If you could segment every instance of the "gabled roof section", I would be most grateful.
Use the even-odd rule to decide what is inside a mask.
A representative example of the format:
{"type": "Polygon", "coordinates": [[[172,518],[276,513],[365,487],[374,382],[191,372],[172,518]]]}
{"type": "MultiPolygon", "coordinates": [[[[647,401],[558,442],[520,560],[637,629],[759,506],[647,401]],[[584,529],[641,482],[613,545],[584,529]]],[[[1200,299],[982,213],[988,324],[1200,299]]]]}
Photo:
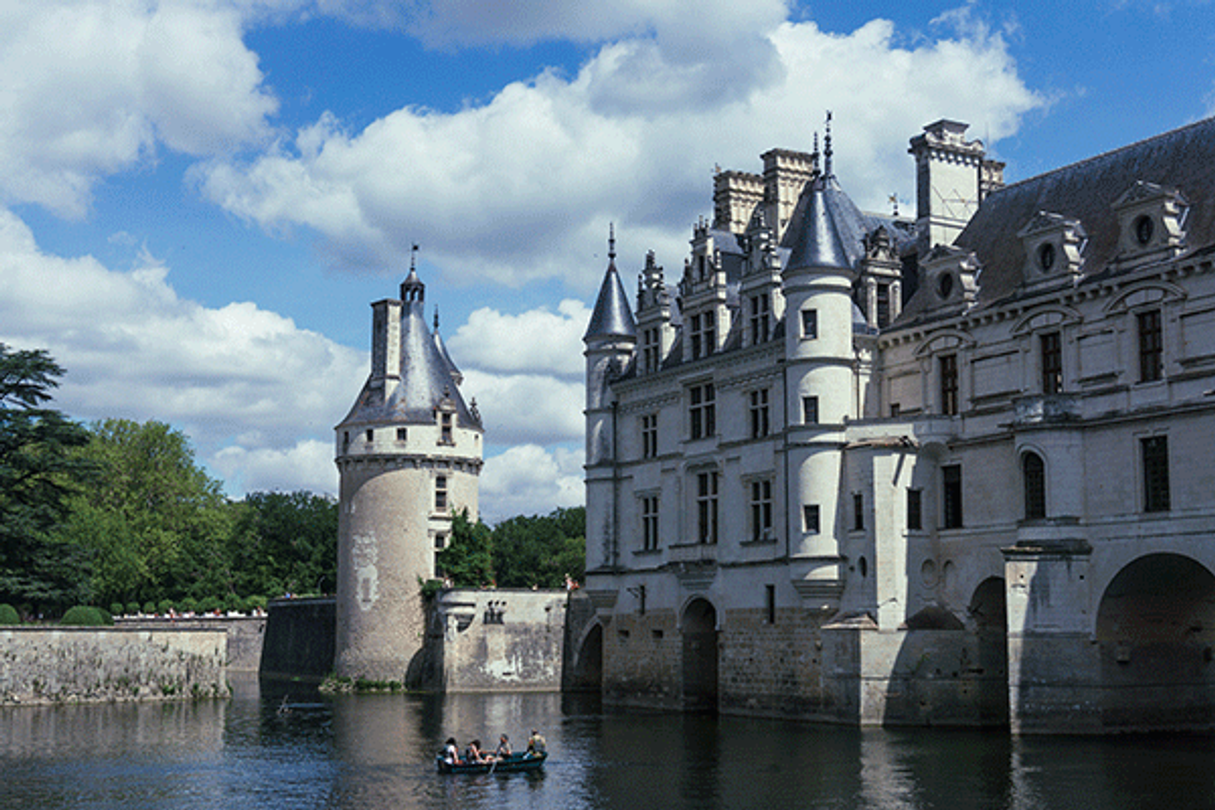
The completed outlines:
{"type": "Polygon", "coordinates": [[[629,302],[614,262],[615,257],[614,232],[609,241],[609,264],[603,280],[587,330],[583,337],[584,342],[601,338],[622,337],[635,339],[636,335],[635,323],[629,302]]]}
{"type": "Polygon", "coordinates": [[[1084,257],[1088,275],[1100,274],[1110,266],[1118,253],[1119,223],[1113,205],[1140,181],[1178,190],[1191,204],[1185,224],[1187,246],[1193,250],[1215,242],[1215,119],[1208,119],[999,189],[988,196],[954,243],[975,252],[983,268],[980,280],[979,304],[994,302],[1016,293],[1026,261],[1023,243],[1018,234],[1041,211],[1049,211],[1071,220],[1078,220],[1088,237],[1084,257]]]}

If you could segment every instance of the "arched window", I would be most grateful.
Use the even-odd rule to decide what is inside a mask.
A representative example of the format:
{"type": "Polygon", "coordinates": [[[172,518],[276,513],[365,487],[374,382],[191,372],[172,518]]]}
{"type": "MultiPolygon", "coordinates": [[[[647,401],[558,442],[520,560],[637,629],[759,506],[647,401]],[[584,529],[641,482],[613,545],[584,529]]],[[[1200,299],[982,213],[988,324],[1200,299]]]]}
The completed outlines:
{"type": "Polygon", "coordinates": [[[1046,518],[1045,473],[1044,462],[1040,456],[1032,452],[1026,452],[1023,456],[1022,466],[1025,515],[1026,520],[1046,518]]]}

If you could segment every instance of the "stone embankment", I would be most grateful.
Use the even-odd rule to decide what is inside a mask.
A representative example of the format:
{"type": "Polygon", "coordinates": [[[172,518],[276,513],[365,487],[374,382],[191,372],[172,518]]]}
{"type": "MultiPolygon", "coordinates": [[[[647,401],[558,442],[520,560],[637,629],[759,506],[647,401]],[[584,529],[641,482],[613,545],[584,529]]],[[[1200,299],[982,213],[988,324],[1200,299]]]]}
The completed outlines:
{"type": "Polygon", "coordinates": [[[0,629],[0,704],[31,704],[222,697],[230,695],[226,675],[228,635],[225,629],[169,630],[116,627],[18,627],[0,629]]]}

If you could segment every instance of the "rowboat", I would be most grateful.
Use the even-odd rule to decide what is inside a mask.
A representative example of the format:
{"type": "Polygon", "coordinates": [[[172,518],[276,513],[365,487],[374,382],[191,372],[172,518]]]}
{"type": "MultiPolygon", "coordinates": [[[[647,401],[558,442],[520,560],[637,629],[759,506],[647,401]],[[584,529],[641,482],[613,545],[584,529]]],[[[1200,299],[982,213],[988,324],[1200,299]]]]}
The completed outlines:
{"type": "Polygon", "coordinates": [[[440,773],[463,774],[496,773],[504,773],[524,771],[531,771],[540,769],[547,758],[547,752],[534,753],[530,752],[523,752],[510,755],[492,762],[484,763],[467,763],[454,765],[446,761],[442,753],[436,755],[436,767],[440,773]]]}

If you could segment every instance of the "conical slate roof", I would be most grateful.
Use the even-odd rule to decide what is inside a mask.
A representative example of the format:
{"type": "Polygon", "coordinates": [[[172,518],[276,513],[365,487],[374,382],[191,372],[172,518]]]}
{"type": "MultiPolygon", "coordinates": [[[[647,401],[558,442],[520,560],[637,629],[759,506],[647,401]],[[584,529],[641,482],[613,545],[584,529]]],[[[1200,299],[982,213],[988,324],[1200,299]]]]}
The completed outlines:
{"type": "Polygon", "coordinates": [[[459,425],[481,427],[480,418],[467,407],[451,374],[454,365],[440,351],[424,320],[422,301],[404,302],[401,312],[400,360],[399,381],[391,390],[385,402],[382,388],[368,380],[354,405],[341,424],[378,424],[383,423],[434,424],[436,408],[449,403],[455,409],[459,425]]]}
{"type": "Polygon", "coordinates": [[[828,268],[851,269],[863,255],[863,237],[871,228],[870,218],[861,212],[842,189],[833,174],[827,173],[814,179],[807,187],[798,203],[793,216],[793,223],[786,234],[784,243],[791,251],[786,267],[790,270],[806,268],[828,268]]]}
{"type": "Polygon", "coordinates": [[[433,341],[437,350],[447,367],[450,374],[458,386],[463,380],[463,375],[452,359],[441,336],[439,329],[439,318],[437,309],[435,310],[434,320],[433,341]]]}
{"type": "Polygon", "coordinates": [[[629,301],[615,266],[614,255],[608,266],[586,333],[583,338],[584,342],[600,338],[619,337],[636,337],[635,322],[630,308],[629,301]]]}

